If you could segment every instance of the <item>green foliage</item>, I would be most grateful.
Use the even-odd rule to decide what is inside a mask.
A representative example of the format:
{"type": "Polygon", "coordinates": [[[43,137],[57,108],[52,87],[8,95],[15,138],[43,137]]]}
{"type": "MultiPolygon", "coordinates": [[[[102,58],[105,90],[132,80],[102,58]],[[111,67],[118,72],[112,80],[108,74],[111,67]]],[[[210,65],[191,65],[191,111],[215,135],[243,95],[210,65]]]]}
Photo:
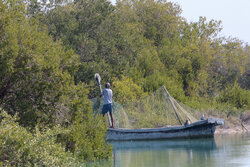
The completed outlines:
{"type": "Polygon", "coordinates": [[[91,102],[87,99],[88,90],[84,88],[85,84],[78,83],[80,84],[73,86],[72,85],[69,89],[65,89],[64,92],[68,93],[64,100],[63,104],[70,108],[70,112],[72,113],[70,121],[69,119],[70,125],[66,127],[70,131],[65,137],[65,141],[63,138],[62,142],[66,142],[68,148],[74,155],[77,159],[82,160],[88,160],[105,159],[111,157],[111,147],[106,142],[106,133],[107,129],[104,123],[101,115],[94,115],[93,113],[92,106],[91,102]]]}
{"type": "Polygon", "coordinates": [[[70,136],[71,140],[74,144],[75,145],[71,148],[75,156],[76,157],[83,160],[89,160],[106,159],[110,157],[112,152],[112,147],[111,146],[106,144],[106,126],[104,121],[103,120],[101,115],[98,115],[94,117],[90,114],[88,114],[86,119],[86,114],[79,112],[76,117],[76,118],[73,123],[70,127],[70,136]]]}
{"type": "Polygon", "coordinates": [[[52,129],[48,129],[44,128],[41,133],[36,127],[35,134],[30,133],[27,129],[19,125],[17,121],[18,121],[16,116],[13,117],[9,115],[1,109],[0,118],[1,118],[0,123],[0,160],[4,166],[72,166],[76,165],[76,161],[72,153],[65,151],[61,144],[57,143],[57,135],[63,132],[62,128],[59,126],[57,126],[52,129]]]}
{"type": "Polygon", "coordinates": [[[219,98],[221,102],[226,103],[230,106],[235,107],[239,109],[239,108],[243,108],[250,109],[250,92],[249,90],[245,90],[241,89],[238,85],[234,85],[236,86],[230,87],[230,86],[226,88],[224,92],[222,94],[220,98],[219,98]]]}
{"type": "Polygon", "coordinates": [[[15,11],[16,7],[23,6],[18,3],[14,3],[12,7],[7,7],[8,3],[2,5],[1,11],[3,17],[0,18],[4,23],[6,25],[0,30],[4,34],[0,44],[1,45],[0,52],[1,69],[0,76],[0,104],[7,112],[12,114],[19,113],[21,123],[26,126],[34,126],[38,122],[52,122],[55,112],[62,109],[56,108],[63,93],[63,87],[68,85],[73,81],[71,76],[76,71],[77,57],[72,50],[66,50],[62,47],[60,42],[54,42],[47,34],[47,32],[44,27],[39,27],[36,23],[37,21],[33,19],[28,20],[21,11],[15,11]]]}
{"type": "Polygon", "coordinates": [[[118,7],[119,5],[123,6],[123,5],[128,7],[126,8],[133,8],[133,10],[138,18],[138,22],[142,23],[142,31],[144,36],[148,39],[154,41],[155,45],[158,46],[161,42],[162,40],[168,38],[166,39],[171,38],[174,33],[174,32],[177,27],[180,20],[179,13],[180,15],[180,8],[177,6],[164,0],[161,1],[147,0],[134,1],[130,0],[125,0],[123,1],[118,1],[118,7]]]}
{"type": "Polygon", "coordinates": [[[41,166],[41,165],[48,166],[73,166],[85,160],[92,160],[108,158],[111,156],[111,146],[107,145],[105,140],[106,132],[106,127],[101,116],[94,117],[91,113],[87,114],[82,112],[77,113],[73,122],[68,128],[63,127],[59,125],[52,128],[44,128],[40,129],[37,125],[33,133],[29,132],[27,129],[19,125],[17,116],[13,117],[7,114],[5,111],[1,110],[1,124],[0,129],[1,133],[0,138],[1,143],[0,146],[0,154],[1,160],[5,165],[18,166],[32,166],[36,165],[41,166]]]}
{"type": "Polygon", "coordinates": [[[60,41],[54,41],[48,34],[47,30],[32,13],[32,17],[27,17],[26,8],[24,1],[9,0],[0,2],[0,33],[2,37],[0,41],[0,101],[0,107],[4,109],[9,114],[3,113],[3,121],[10,120],[9,124],[2,123],[1,150],[1,158],[4,157],[3,161],[8,165],[18,166],[25,165],[32,166],[36,165],[41,166],[74,166],[75,160],[80,161],[91,159],[107,158],[111,156],[111,148],[105,143],[106,127],[101,123],[97,125],[95,121],[101,122],[101,118],[93,116],[91,105],[87,97],[89,92],[81,82],[76,85],[74,83],[74,76],[78,68],[79,62],[79,56],[75,54],[73,50],[69,49],[65,49],[60,41]],[[14,119],[9,115],[18,115],[19,119],[14,119]],[[83,135],[86,138],[78,138],[83,135]],[[71,151],[66,153],[65,149],[71,151]],[[65,138],[58,137],[63,135],[65,138]],[[70,143],[74,143],[72,147],[70,143]]]}
{"type": "Polygon", "coordinates": [[[114,100],[117,102],[121,103],[119,104],[124,104],[129,102],[138,100],[147,94],[145,93],[144,93],[141,87],[133,82],[132,79],[128,78],[124,76],[122,76],[120,80],[118,78],[114,79],[113,84],[112,83],[113,87],[112,89],[114,93],[115,92],[114,96],[114,100]]]}
{"type": "MultiPolygon", "coordinates": [[[[178,5],[164,0],[159,1],[149,0],[121,0],[114,6],[104,0],[97,0],[93,2],[87,1],[74,1],[50,10],[47,14],[44,14],[43,22],[47,24],[49,31],[55,39],[62,39],[64,45],[69,46],[75,50],[81,57],[80,68],[74,77],[77,84],[80,80],[91,86],[89,97],[94,97],[98,94],[93,89],[91,80],[94,73],[99,72],[103,76],[104,82],[111,81],[110,78],[121,78],[123,75],[132,79],[133,82],[143,88],[144,92],[151,92],[157,90],[160,86],[165,85],[177,99],[196,103],[194,99],[204,98],[204,101],[209,100],[214,101],[217,95],[224,91],[227,84],[233,85],[236,81],[243,89],[248,89],[247,82],[249,60],[249,51],[248,46],[244,46],[242,42],[236,39],[232,39],[220,38],[217,36],[222,29],[221,21],[212,20],[208,21],[205,17],[200,17],[198,22],[187,23],[184,19],[180,17],[181,10],[178,5]]],[[[124,93],[123,97],[128,96],[124,93]]]]}

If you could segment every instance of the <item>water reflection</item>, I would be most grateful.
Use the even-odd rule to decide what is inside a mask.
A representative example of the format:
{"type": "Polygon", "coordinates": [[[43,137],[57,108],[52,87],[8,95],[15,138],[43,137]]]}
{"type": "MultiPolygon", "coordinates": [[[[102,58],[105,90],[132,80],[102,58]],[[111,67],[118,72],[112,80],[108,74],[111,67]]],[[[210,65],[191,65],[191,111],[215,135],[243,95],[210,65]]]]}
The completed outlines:
{"type": "Polygon", "coordinates": [[[159,166],[196,166],[196,164],[202,165],[204,162],[206,163],[210,157],[212,150],[216,149],[216,144],[213,138],[207,139],[200,139],[172,140],[150,141],[123,142],[113,142],[114,150],[115,164],[117,167],[124,166],[124,167],[139,166],[151,167],[156,165],[159,166]]]}
{"type": "Polygon", "coordinates": [[[96,163],[87,164],[87,167],[154,167],[152,166],[159,167],[168,166],[179,167],[177,166],[184,167],[212,167],[229,166],[227,167],[240,166],[244,167],[246,166],[250,166],[250,135],[246,136],[219,136],[214,138],[194,139],[172,140],[139,141],[117,142],[112,142],[114,148],[113,151],[113,159],[108,161],[103,161],[96,163]]]}

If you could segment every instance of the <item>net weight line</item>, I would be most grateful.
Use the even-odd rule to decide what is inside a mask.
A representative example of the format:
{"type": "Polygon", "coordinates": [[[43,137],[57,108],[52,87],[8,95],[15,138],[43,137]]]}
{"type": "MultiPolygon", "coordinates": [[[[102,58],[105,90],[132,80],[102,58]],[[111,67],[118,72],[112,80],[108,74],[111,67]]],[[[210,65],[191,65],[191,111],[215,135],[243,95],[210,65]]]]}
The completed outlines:
{"type": "Polygon", "coordinates": [[[184,113],[188,121],[189,119],[190,123],[192,123],[196,121],[196,119],[190,114],[182,107],[181,107],[179,103],[177,103],[175,99],[171,97],[171,96],[167,90],[165,86],[163,86],[163,88],[165,92],[166,93],[169,100],[175,112],[177,118],[181,126],[182,125],[183,125],[184,122],[180,116],[178,111],[177,107],[184,113]]]}

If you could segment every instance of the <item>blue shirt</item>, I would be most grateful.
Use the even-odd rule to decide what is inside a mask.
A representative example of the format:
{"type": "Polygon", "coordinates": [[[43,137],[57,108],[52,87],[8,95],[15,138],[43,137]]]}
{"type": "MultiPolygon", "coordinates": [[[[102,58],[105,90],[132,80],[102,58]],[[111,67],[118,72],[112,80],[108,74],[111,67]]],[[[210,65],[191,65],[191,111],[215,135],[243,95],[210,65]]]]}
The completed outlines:
{"type": "Polygon", "coordinates": [[[104,97],[104,104],[112,104],[112,90],[108,88],[104,88],[106,89],[103,89],[102,94],[104,97]]]}

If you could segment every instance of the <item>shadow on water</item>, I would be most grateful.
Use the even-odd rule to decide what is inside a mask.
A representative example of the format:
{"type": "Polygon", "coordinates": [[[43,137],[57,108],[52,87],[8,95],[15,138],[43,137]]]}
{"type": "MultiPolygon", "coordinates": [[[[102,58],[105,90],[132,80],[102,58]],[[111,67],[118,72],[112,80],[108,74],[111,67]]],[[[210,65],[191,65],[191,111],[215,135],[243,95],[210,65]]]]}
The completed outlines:
{"type": "Polygon", "coordinates": [[[214,138],[188,139],[168,140],[140,141],[132,141],[112,142],[113,148],[113,158],[109,160],[86,164],[86,167],[154,167],[167,167],[165,166],[182,167],[219,167],[223,166],[232,167],[236,166],[239,167],[243,167],[250,166],[250,135],[243,135],[245,136],[238,135],[228,136],[217,136],[214,138]]]}

